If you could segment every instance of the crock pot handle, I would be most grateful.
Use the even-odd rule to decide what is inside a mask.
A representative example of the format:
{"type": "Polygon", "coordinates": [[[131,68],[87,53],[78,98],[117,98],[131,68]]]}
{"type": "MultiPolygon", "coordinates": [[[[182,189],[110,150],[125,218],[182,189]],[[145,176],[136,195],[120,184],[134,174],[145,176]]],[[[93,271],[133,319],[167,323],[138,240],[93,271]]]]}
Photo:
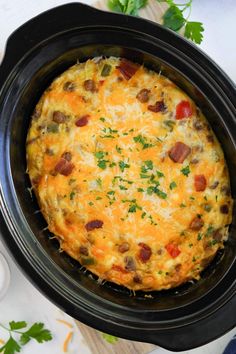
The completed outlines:
{"type": "MultiPolygon", "coordinates": [[[[87,5],[79,3],[70,3],[65,5],[59,6],[42,13],[28,21],[13,32],[8,39],[6,44],[4,57],[0,66],[0,89],[6,79],[12,70],[23,57],[27,53],[47,38],[51,37],[58,33],[74,27],[77,28],[81,25],[92,25],[100,23],[101,11],[87,5]]],[[[103,21],[106,12],[104,12],[103,21]]]]}

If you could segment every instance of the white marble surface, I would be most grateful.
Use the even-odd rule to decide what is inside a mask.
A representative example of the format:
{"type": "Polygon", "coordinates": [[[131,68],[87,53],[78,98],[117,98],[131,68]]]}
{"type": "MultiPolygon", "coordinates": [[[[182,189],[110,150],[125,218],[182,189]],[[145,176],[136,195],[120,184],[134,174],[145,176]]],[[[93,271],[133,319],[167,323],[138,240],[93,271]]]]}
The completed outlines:
{"type": "MultiPolygon", "coordinates": [[[[52,304],[33,287],[21,272],[17,268],[10,257],[0,240],[0,250],[6,257],[10,266],[11,276],[11,281],[9,289],[4,299],[0,301],[0,322],[6,323],[10,320],[26,320],[30,322],[41,321],[45,323],[52,330],[54,337],[53,341],[42,345],[38,345],[31,343],[24,348],[23,353],[34,354],[43,352],[45,354],[58,354],[63,353],[62,348],[62,343],[68,331],[66,327],[57,322],[56,319],[60,318],[64,318],[74,325],[73,319],[63,313],[52,304]]],[[[232,79],[236,82],[236,43],[235,39],[236,27],[236,0],[194,0],[192,15],[192,20],[201,20],[205,26],[205,37],[201,47],[208,54],[221,66],[232,79]]],[[[0,0],[0,59],[3,55],[6,41],[11,32],[30,18],[45,10],[61,4],[68,3],[68,1],[58,0],[42,0],[38,1],[28,0],[0,0]]],[[[222,354],[224,348],[231,337],[236,333],[236,328],[234,330],[215,341],[205,346],[186,352],[182,352],[182,354],[222,354]]],[[[69,349],[68,353],[86,354],[90,353],[79,332],[75,331],[74,337],[69,349]]],[[[171,353],[163,349],[158,348],[152,354],[158,354],[171,353]]],[[[4,334],[0,329],[0,338],[4,338],[4,334]]],[[[84,0],[83,2],[91,4],[92,0],[84,0]]]]}

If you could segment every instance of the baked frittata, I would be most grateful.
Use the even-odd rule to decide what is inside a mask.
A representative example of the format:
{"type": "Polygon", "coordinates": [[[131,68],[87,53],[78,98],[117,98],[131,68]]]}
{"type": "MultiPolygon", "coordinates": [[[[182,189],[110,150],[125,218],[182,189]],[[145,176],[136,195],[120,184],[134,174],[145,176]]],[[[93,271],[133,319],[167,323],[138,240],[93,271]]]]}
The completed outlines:
{"type": "Polygon", "coordinates": [[[27,153],[28,173],[42,213],[47,221],[49,230],[59,239],[60,248],[101,279],[113,282],[134,290],[159,290],[175,287],[191,279],[199,279],[201,271],[209,264],[228,236],[228,227],[231,222],[232,206],[229,177],[223,152],[212,130],[202,113],[188,96],[167,78],[144,67],[121,58],[96,58],[74,65],[53,81],[36,106],[27,138],[27,153]]]}

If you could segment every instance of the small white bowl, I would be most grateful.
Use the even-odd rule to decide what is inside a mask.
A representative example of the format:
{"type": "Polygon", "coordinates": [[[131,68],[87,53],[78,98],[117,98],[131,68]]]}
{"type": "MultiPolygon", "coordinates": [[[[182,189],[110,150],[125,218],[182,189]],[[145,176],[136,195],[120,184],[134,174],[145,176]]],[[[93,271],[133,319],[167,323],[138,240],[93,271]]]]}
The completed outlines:
{"type": "Polygon", "coordinates": [[[0,301],[4,297],[8,289],[10,282],[10,270],[7,262],[4,256],[0,253],[0,301]]]}

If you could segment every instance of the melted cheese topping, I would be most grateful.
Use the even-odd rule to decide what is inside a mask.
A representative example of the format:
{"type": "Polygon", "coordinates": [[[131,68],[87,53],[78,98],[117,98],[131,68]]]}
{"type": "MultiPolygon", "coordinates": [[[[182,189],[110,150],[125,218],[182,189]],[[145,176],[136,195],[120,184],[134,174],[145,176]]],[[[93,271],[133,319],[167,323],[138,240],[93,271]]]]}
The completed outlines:
{"type": "Polygon", "coordinates": [[[45,92],[37,105],[27,137],[27,150],[28,172],[42,212],[48,224],[49,230],[56,235],[63,250],[100,278],[120,284],[134,290],[158,290],[174,287],[190,279],[199,279],[200,273],[222,246],[228,235],[228,226],[231,222],[232,206],[228,173],[222,150],[207,121],[191,99],[168,79],[144,67],[125,62],[118,58],[111,57],[106,59],[97,58],[71,67],[55,80],[45,92]],[[178,141],[190,150],[181,162],[178,153],[172,149],[178,141]],[[204,186],[196,187],[199,176],[204,186]],[[140,93],[145,88],[147,93],[140,93]]]}

